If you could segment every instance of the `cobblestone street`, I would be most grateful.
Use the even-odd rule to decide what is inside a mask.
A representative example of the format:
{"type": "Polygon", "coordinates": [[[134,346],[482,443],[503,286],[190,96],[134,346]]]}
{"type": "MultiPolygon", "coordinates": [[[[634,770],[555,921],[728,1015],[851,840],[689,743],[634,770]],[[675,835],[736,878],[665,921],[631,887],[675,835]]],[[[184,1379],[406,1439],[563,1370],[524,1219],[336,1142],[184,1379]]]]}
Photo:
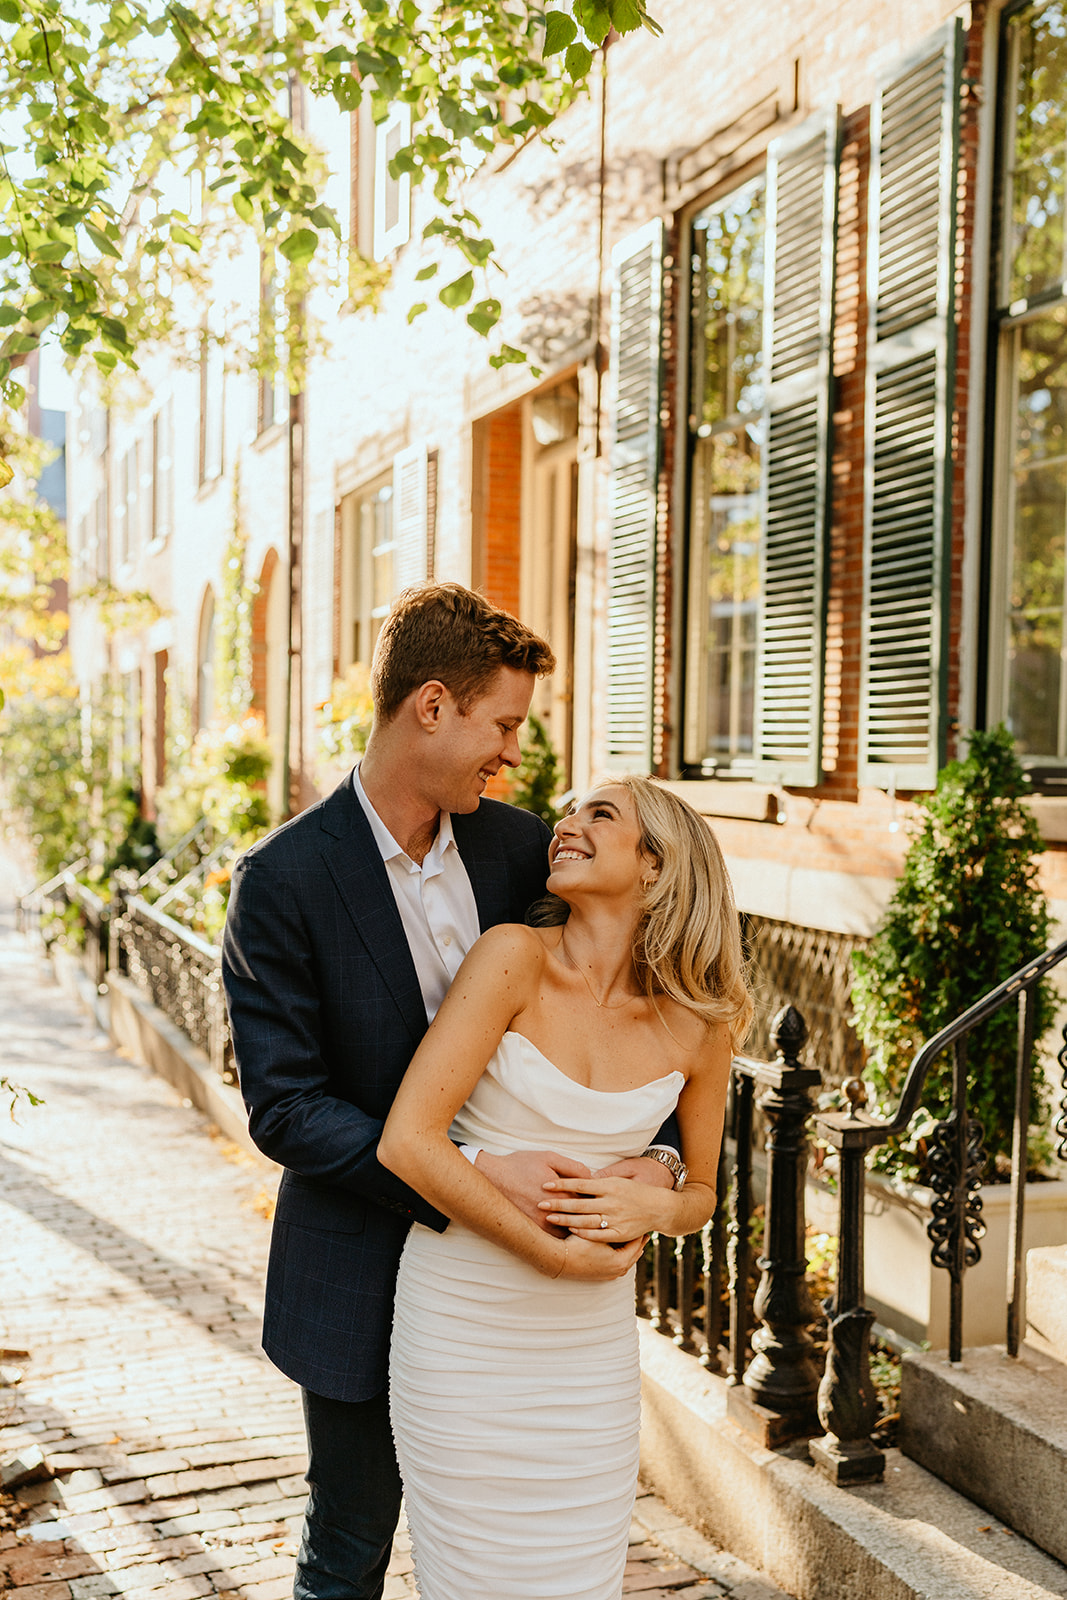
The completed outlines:
{"type": "MultiPolygon", "coordinates": [[[[203,1117],[146,1069],[118,1055],[92,1021],[57,987],[46,959],[14,932],[12,868],[0,863],[0,1071],[45,1098],[0,1129],[0,1463],[40,1445],[54,1475],[0,1499],[0,1584],[7,1600],[95,1600],[120,1593],[132,1600],[190,1600],[213,1594],[244,1600],[282,1600],[290,1591],[305,1490],[302,1424],[297,1390],[269,1365],[259,1349],[260,1303],[274,1175],[212,1133],[203,1117]]],[[[781,1593],[687,1527],[649,1495],[639,1502],[625,1593],[680,1599],[775,1600],[781,1593]]],[[[384,1600],[415,1596],[404,1529],[400,1530],[384,1600]]]]}

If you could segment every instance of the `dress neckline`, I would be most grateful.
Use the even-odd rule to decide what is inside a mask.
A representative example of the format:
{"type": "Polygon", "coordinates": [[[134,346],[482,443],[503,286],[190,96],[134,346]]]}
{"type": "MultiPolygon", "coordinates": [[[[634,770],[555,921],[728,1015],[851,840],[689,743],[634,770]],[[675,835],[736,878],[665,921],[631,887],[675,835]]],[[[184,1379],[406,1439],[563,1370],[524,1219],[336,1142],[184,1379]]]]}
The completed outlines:
{"type": "Polygon", "coordinates": [[[630,1089],[616,1090],[600,1090],[584,1084],[573,1078],[547,1057],[542,1050],[524,1035],[515,1030],[506,1030],[503,1038],[512,1037],[519,1039],[559,1076],[574,1087],[589,1094],[616,1096],[636,1094],[679,1078],[685,1083],[685,1076],[677,1069],[662,1077],[630,1089]]]}

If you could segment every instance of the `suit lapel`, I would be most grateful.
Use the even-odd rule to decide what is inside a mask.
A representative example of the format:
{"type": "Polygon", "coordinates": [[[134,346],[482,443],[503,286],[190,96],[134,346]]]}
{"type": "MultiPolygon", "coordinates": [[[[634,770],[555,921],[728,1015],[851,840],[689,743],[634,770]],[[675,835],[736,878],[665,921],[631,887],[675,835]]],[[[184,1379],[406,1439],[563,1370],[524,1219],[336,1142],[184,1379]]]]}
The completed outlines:
{"type": "Polygon", "coordinates": [[[479,925],[482,932],[511,918],[511,910],[507,864],[502,842],[498,839],[486,840],[484,828],[477,825],[478,812],[467,814],[452,814],[452,822],[454,837],[473,889],[479,917],[479,925]]]}
{"type": "Polygon", "coordinates": [[[384,983],[396,1003],[415,1042],[421,1039],[426,1029],[425,1003],[386,868],[349,776],[323,807],[322,824],[324,833],[323,854],[344,905],[384,983]]]}

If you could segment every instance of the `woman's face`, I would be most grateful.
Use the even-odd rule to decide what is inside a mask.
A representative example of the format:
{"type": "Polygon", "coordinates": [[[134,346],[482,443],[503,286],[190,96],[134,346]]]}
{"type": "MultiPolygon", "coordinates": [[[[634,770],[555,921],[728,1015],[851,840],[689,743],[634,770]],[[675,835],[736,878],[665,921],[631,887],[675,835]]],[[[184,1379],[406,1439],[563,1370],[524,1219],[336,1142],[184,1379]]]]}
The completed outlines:
{"type": "Polygon", "coordinates": [[[607,784],[595,788],[556,824],[549,852],[550,872],[547,888],[567,901],[573,891],[591,890],[600,894],[631,894],[657,875],[654,864],[640,848],[641,831],[630,794],[623,785],[607,784]]]}

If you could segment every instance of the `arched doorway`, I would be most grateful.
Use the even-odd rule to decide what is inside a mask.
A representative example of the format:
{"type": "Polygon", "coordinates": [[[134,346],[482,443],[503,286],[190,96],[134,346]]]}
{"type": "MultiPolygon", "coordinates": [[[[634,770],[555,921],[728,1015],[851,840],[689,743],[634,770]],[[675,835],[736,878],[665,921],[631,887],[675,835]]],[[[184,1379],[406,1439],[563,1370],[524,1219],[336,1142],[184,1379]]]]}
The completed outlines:
{"type": "Polygon", "coordinates": [[[213,589],[208,585],[201,604],[197,646],[197,671],[194,716],[195,732],[207,727],[214,717],[216,708],[215,681],[215,601],[213,589]]]}

